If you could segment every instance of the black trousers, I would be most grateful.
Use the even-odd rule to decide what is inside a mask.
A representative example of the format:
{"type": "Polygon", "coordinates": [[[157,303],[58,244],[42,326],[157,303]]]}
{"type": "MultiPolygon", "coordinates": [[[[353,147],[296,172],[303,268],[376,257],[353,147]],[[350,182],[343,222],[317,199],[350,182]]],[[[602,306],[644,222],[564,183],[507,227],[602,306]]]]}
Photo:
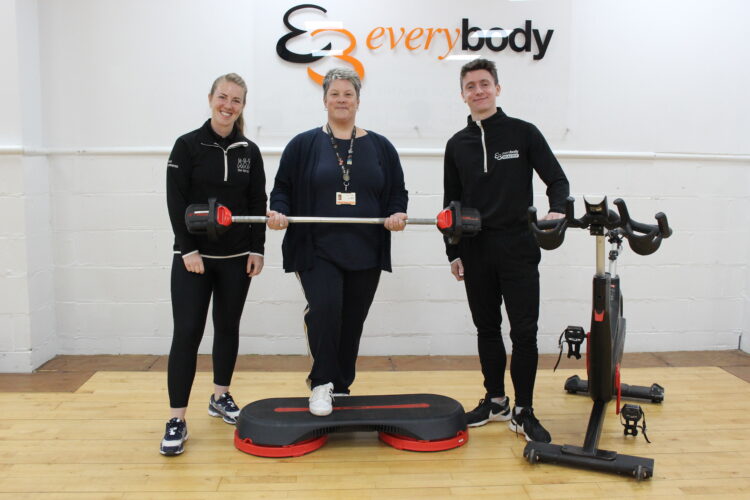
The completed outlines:
{"type": "Polygon", "coordinates": [[[181,408],[187,406],[196,370],[198,348],[203,336],[210,301],[213,296],[212,316],[214,329],[212,356],[215,385],[230,386],[238,352],[240,320],[251,280],[246,274],[247,255],[224,259],[203,258],[205,274],[188,273],[180,255],[175,255],[172,263],[171,280],[171,292],[174,329],[168,364],[168,389],[171,408],[181,408]]]}
{"type": "Polygon", "coordinates": [[[483,230],[476,236],[461,241],[461,255],[464,268],[464,282],[473,321],[477,329],[478,350],[487,398],[505,396],[504,378],[506,366],[506,351],[501,333],[501,306],[504,300],[510,326],[510,337],[512,344],[512,352],[510,372],[515,394],[516,406],[530,407],[533,403],[533,392],[538,362],[537,331],[540,295],[538,266],[540,259],[540,250],[527,228],[507,231],[483,230]]]}
{"type": "Polygon", "coordinates": [[[376,291],[381,271],[377,268],[353,271],[345,270],[330,261],[316,256],[312,269],[298,273],[307,302],[304,319],[308,342],[313,361],[312,369],[308,377],[312,387],[332,382],[336,393],[349,393],[349,388],[355,379],[356,363],[363,326],[376,291]]]}

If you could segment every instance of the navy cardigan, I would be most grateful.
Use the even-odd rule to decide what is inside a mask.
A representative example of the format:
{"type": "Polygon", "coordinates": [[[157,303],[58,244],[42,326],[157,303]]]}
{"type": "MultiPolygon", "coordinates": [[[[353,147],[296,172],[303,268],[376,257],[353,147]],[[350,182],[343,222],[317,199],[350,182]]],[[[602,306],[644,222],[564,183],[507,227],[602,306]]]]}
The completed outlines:
{"type": "MultiPolygon", "coordinates": [[[[289,216],[312,216],[313,196],[311,179],[318,160],[317,150],[314,146],[317,134],[324,133],[320,127],[296,135],[289,143],[282,154],[270,200],[270,209],[289,216]]],[[[385,137],[371,131],[367,131],[376,146],[378,163],[382,168],[385,179],[385,185],[380,197],[380,205],[381,217],[387,217],[395,213],[407,211],[408,193],[404,184],[403,172],[398,155],[394,147],[385,137]]],[[[289,224],[282,243],[283,265],[286,272],[295,272],[309,270],[313,266],[314,247],[311,224],[289,224]]],[[[381,270],[391,271],[390,232],[383,227],[380,263],[381,270]]]]}

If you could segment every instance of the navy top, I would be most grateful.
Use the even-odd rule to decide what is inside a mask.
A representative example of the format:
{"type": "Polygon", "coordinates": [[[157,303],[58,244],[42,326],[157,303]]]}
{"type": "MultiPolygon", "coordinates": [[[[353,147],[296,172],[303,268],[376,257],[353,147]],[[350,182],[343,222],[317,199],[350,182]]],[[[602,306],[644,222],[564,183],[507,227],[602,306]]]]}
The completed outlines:
{"type": "MultiPolygon", "coordinates": [[[[336,205],[336,193],[344,191],[342,172],[329,138],[321,132],[325,140],[317,140],[318,158],[312,178],[312,186],[314,195],[313,208],[313,215],[323,217],[357,217],[368,218],[380,216],[380,208],[379,199],[385,184],[385,176],[378,162],[375,146],[369,134],[355,139],[348,192],[356,194],[356,205],[336,205]]],[[[316,254],[334,263],[347,270],[360,270],[378,267],[381,249],[380,226],[373,224],[315,224],[313,228],[313,240],[316,254]]],[[[336,139],[339,156],[345,161],[347,156],[351,139],[336,139]]]]}
{"type": "MultiPolygon", "coordinates": [[[[309,216],[313,215],[313,207],[317,197],[313,185],[313,179],[322,149],[321,143],[327,146],[327,154],[333,154],[328,135],[319,127],[296,135],[285,148],[280,160],[271,197],[271,209],[287,215],[309,216]]],[[[375,195],[378,202],[378,218],[388,217],[396,212],[407,212],[408,194],[404,185],[403,173],[398,155],[392,144],[382,135],[368,130],[366,136],[375,151],[372,161],[378,165],[383,176],[383,187],[375,195]]],[[[285,232],[282,248],[284,269],[288,272],[297,272],[312,269],[316,249],[313,239],[313,227],[319,224],[291,224],[285,232]]],[[[379,235],[379,253],[377,267],[385,271],[391,271],[390,241],[390,232],[385,229],[382,224],[373,225],[379,235]]],[[[352,165],[351,176],[353,181],[357,182],[357,164],[352,165]]],[[[338,186],[342,186],[340,170],[338,174],[338,186]]],[[[360,196],[358,192],[358,205],[360,196]]]]}

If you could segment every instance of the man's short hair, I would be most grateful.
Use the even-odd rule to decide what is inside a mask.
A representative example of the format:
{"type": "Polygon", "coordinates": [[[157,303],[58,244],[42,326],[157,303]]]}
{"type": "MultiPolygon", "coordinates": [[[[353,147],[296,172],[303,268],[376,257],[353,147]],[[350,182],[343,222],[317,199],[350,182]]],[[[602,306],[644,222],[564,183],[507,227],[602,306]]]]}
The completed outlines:
{"type": "Polygon", "coordinates": [[[479,70],[487,70],[492,76],[496,85],[500,84],[499,83],[497,69],[494,62],[483,58],[478,58],[469,62],[462,66],[460,76],[460,86],[463,91],[463,79],[468,72],[479,70]]]}

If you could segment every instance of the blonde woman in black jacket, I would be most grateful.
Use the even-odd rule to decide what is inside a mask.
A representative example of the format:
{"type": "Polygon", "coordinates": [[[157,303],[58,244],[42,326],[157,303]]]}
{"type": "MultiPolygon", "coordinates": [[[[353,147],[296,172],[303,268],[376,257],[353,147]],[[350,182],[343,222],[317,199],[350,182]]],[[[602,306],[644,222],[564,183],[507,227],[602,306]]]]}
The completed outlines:
{"type": "Polygon", "coordinates": [[[178,138],[169,159],[167,171],[167,205],[175,238],[171,280],[171,290],[174,330],[168,365],[168,385],[171,416],[159,451],[165,455],[181,454],[188,436],[185,415],[195,373],[198,348],[202,338],[209,307],[212,297],[214,334],[212,357],[214,376],[214,390],[209,400],[208,413],[233,425],[240,410],[228,392],[238,351],[240,319],[251,279],[262,271],[264,260],[265,224],[233,225],[215,241],[188,233],[184,220],[185,210],[190,203],[205,203],[211,196],[237,214],[264,215],[266,210],[265,176],[262,157],[257,146],[243,135],[243,114],[248,86],[239,75],[232,73],[219,77],[213,84],[208,98],[212,116],[201,127],[178,138]]]}

